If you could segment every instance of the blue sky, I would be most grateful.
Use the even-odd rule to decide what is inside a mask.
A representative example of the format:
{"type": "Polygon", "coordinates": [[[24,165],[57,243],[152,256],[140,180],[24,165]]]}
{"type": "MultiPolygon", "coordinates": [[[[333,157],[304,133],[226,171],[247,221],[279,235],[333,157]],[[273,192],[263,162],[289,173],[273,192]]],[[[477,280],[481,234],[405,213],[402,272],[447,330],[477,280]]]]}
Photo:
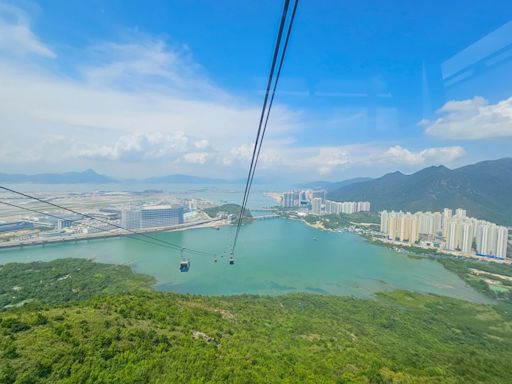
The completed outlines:
{"type": "MultiPolygon", "coordinates": [[[[4,133],[0,148],[2,172],[55,172],[91,168],[114,176],[135,177],[180,173],[233,178],[245,175],[282,4],[275,1],[76,1],[0,2],[0,125],[4,133]]],[[[410,172],[431,165],[443,164],[451,167],[512,155],[512,3],[505,1],[362,2],[301,0],[259,168],[260,177],[296,180],[328,179],[335,180],[358,176],[376,176],[395,170],[410,172]]]]}

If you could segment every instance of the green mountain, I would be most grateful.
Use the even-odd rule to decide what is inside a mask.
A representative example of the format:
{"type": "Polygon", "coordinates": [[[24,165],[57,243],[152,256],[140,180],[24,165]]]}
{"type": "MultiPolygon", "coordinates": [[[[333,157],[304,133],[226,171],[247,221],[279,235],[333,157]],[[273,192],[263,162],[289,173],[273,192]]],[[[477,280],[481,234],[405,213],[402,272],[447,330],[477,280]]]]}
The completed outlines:
{"type": "Polygon", "coordinates": [[[61,259],[49,262],[11,263],[4,265],[0,265],[0,311],[9,308],[14,308],[31,303],[37,303],[47,305],[63,304],[74,301],[86,300],[92,297],[102,294],[114,294],[130,292],[134,290],[150,290],[152,285],[157,283],[152,277],[140,274],[134,274],[128,265],[114,265],[98,263],[85,259],[61,259]]]}
{"type": "Polygon", "coordinates": [[[324,189],[328,191],[334,190],[352,184],[365,181],[372,180],[372,178],[366,177],[359,177],[336,182],[326,181],[318,181],[294,185],[299,188],[310,189],[324,189]]]}
{"type": "Polygon", "coordinates": [[[366,200],[372,202],[372,210],[376,211],[388,209],[408,211],[431,210],[439,211],[445,208],[463,208],[467,210],[468,215],[506,225],[512,225],[512,158],[504,158],[499,160],[485,161],[451,170],[443,166],[429,167],[410,175],[405,175],[400,172],[394,172],[372,180],[356,183],[333,190],[328,193],[328,198],[337,201],[353,201],[366,200]]]}

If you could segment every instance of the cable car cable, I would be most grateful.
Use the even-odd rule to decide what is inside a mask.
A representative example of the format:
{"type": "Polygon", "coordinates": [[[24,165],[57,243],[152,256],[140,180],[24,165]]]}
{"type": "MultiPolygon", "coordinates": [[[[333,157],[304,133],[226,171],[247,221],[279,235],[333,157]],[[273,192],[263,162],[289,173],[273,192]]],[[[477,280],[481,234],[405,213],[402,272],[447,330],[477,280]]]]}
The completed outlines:
{"type": "MultiPolygon", "coordinates": [[[[135,235],[141,236],[166,245],[170,248],[177,250],[183,248],[181,245],[173,243],[148,235],[144,233],[135,231],[109,222],[84,213],[79,212],[73,209],[64,207],[59,205],[31,195],[2,186],[0,186],[0,190],[1,189],[38,201],[42,203],[50,205],[54,207],[68,211],[81,216],[107,224],[134,234],[135,235]]],[[[213,254],[209,252],[187,248],[187,252],[211,256],[213,254]]]]}
{"type": "Polygon", "coordinates": [[[232,253],[233,253],[241,224],[243,207],[245,206],[248,197],[249,183],[251,175],[253,171],[254,163],[260,138],[264,118],[275,69],[276,64],[282,38],[282,35],[289,5],[289,0],[285,0],[280,23],[278,34],[275,45],[274,50],[271,67],[268,79],[262,108],[260,116],[259,124],[253,149],[249,171],[246,182],[242,203],[235,234],[235,238],[233,242],[232,253]]]}
{"type": "MultiPolygon", "coordinates": [[[[293,8],[291,18],[289,23],[284,45],[278,68],[278,69],[272,92],[272,94],[267,112],[264,126],[262,132],[254,165],[254,170],[251,176],[249,184],[249,194],[251,188],[261,149],[262,145],[265,135],[274,99],[283,64],[285,55],[287,48],[296,11],[299,0],[296,0],[293,8]]],[[[242,217],[245,212],[246,207],[245,205],[243,208],[242,217]]]]}
{"type": "MultiPolygon", "coordinates": [[[[16,208],[47,216],[48,216],[62,220],[67,220],[67,219],[59,216],[42,211],[25,207],[20,206],[0,200],[0,204],[2,204],[16,208]]],[[[136,237],[132,237],[136,235],[131,234],[131,235],[124,236],[128,238],[136,240],[151,244],[160,246],[167,247],[167,246],[163,244],[150,241],[136,237]]],[[[87,224],[87,226],[91,228],[98,229],[102,232],[106,232],[109,231],[103,228],[87,224]]],[[[75,239],[78,240],[87,240],[87,237],[82,239],[75,239]]]]}
{"type": "Polygon", "coordinates": [[[298,4],[298,0],[295,1],[286,36],[279,64],[278,70],[274,84],[270,103],[267,112],[267,104],[271,86],[273,81],[273,76],[282,38],[282,34],[285,23],[289,4],[289,0],[286,0],[285,2],[277,39],[266,91],[262,108],[259,125],[254,145],[252,158],[243,198],[239,217],[231,251],[231,255],[233,255],[237,242],[243,216],[245,213],[247,203],[255,171],[268,121],[282,67],[286,51],[298,4]],[[262,129],[264,117],[265,123],[262,129]]]}

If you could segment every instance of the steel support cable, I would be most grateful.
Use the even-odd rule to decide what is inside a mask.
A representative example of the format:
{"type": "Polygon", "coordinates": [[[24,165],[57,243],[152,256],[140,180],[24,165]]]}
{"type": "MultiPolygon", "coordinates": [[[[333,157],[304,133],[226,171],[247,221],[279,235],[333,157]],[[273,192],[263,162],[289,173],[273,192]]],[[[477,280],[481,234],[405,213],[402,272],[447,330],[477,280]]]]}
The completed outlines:
{"type": "MultiPolygon", "coordinates": [[[[258,144],[260,140],[262,125],[268,100],[270,89],[272,85],[277,58],[280,50],[280,46],[289,6],[289,0],[285,0],[279,29],[274,50],[272,62],[265,93],[264,100],[261,113],[257,132],[250,164],[249,171],[247,178],[240,212],[238,220],[234,243],[236,242],[241,224],[242,218],[243,218],[242,213],[243,208],[246,204],[248,197],[249,180],[254,168],[254,163],[256,155],[258,144]]],[[[232,251],[235,250],[233,246],[232,251]]]]}
{"type": "MultiPolygon", "coordinates": [[[[3,201],[0,200],[0,204],[1,204],[28,211],[62,220],[66,220],[65,218],[52,214],[42,211],[21,206],[3,201]]],[[[136,237],[132,234],[125,237],[132,239],[140,241],[154,245],[162,246],[167,248],[167,246],[163,244],[150,241],[136,237]]],[[[105,232],[109,231],[103,228],[87,224],[87,226],[91,228],[100,230],[101,232],[105,232]]],[[[81,239],[75,239],[78,240],[87,240],[87,238],[83,238],[81,239]]]]}
{"type": "Polygon", "coordinates": [[[241,224],[243,207],[245,207],[248,196],[249,181],[253,170],[254,163],[262,128],[262,126],[269,94],[272,82],[278,55],[282,38],[282,34],[287,16],[289,4],[289,0],[285,0],[280,25],[276,42],[270,71],[267,83],[262,110],[261,113],[257,132],[250,164],[249,171],[246,182],[241,208],[238,219],[236,230],[235,232],[231,254],[234,252],[234,244],[236,244],[241,224]]]}
{"type": "MultiPolygon", "coordinates": [[[[0,189],[23,196],[30,199],[61,209],[65,210],[84,217],[121,229],[138,236],[141,236],[166,245],[170,248],[177,250],[181,250],[183,248],[181,245],[169,242],[143,233],[128,229],[116,224],[111,223],[105,220],[99,219],[93,216],[83,213],[77,211],[73,209],[65,207],[25,193],[8,188],[4,186],[0,186],[0,189]]],[[[186,249],[188,253],[203,254],[201,255],[215,256],[214,254],[209,252],[187,248],[186,249]]]]}
{"type": "MultiPolygon", "coordinates": [[[[2,204],[16,208],[52,217],[59,219],[66,220],[66,219],[46,212],[20,206],[0,200],[0,204],[2,204]]],[[[129,239],[140,241],[149,244],[163,247],[168,248],[168,246],[163,244],[139,238],[132,234],[125,236],[129,239]]],[[[115,268],[119,266],[125,266],[130,265],[142,259],[143,258],[139,258],[126,262],[112,265],[110,268],[115,268]]],[[[103,228],[97,227],[87,224],[87,226],[91,228],[98,229],[103,232],[107,232],[103,228]]],[[[86,238],[76,238],[69,241],[76,240],[76,241],[83,240],[89,240],[86,238]]],[[[23,243],[19,245],[24,245],[23,243]]]]}
{"type": "MultiPolygon", "coordinates": [[[[293,24],[295,16],[298,3],[299,0],[296,0],[293,8],[292,13],[289,24],[282,53],[279,64],[275,82],[273,87],[269,105],[266,116],[258,148],[254,165],[254,169],[250,179],[248,193],[250,193],[255,172],[259,158],[269,119],[275,96],[276,91],[282,68],[293,24]]],[[[244,206],[242,216],[245,212],[246,206],[244,206]]]]}
{"type": "Polygon", "coordinates": [[[252,184],[257,163],[259,156],[264,135],[267,125],[276,89],[283,63],[285,54],[294,20],[298,2],[298,0],[295,1],[287,32],[284,46],[282,51],[278,70],[275,81],[273,81],[273,76],[282,38],[282,34],[285,24],[290,0],[286,0],[284,8],[275,49],[265,96],[259,123],[256,139],[253,150],[253,154],[252,158],[241,208],[236,230],[234,237],[231,253],[233,255],[238,239],[242,219],[245,213],[247,202],[252,184]],[[274,83],[271,100],[267,112],[267,103],[272,83],[274,83]],[[264,128],[262,128],[264,118],[265,120],[264,128]]]}
{"type": "Polygon", "coordinates": [[[241,207],[233,240],[233,244],[231,248],[231,255],[233,256],[234,251],[237,241],[243,217],[244,207],[246,206],[249,193],[249,182],[253,171],[256,154],[261,135],[262,125],[266,108],[269,93],[273,79],[273,76],[282,38],[282,34],[287,14],[289,4],[289,0],[285,0],[282,16],[277,39],[274,51],[272,63],[265,93],[263,106],[262,109],[258,128],[255,141],[248,174],[247,178],[241,207]]]}

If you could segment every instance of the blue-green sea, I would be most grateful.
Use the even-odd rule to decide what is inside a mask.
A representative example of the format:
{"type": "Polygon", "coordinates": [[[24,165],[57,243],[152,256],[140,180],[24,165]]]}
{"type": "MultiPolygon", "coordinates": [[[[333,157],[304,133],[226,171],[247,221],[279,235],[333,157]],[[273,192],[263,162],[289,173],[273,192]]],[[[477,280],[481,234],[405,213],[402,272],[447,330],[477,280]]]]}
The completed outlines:
{"type": "MultiPolygon", "coordinates": [[[[151,275],[157,279],[156,290],[209,295],[256,294],[278,294],[292,292],[310,292],[322,294],[349,295],[360,297],[371,297],[377,292],[401,289],[438,294],[478,302],[490,302],[433,259],[417,259],[384,247],[368,243],[364,238],[353,234],[323,231],[309,227],[300,222],[284,219],[257,220],[242,227],[237,248],[235,265],[229,265],[226,256],[220,257],[215,264],[213,256],[187,255],[191,262],[190,272],[184,273],[178,271],[180,255],[177,251],[128,238],[116,238],[45,246],[27,247],[22,250],[18,249],[0,251],[0,264],[17,261],[24,262],[72,257],[89,258],[100,262],[130,265],[135,271],[151,275]]],[[[223,227],[219,230],[205,228],[152,235],[183,246],[220,254],[228,251],[234,227],[223,227]]]]}

